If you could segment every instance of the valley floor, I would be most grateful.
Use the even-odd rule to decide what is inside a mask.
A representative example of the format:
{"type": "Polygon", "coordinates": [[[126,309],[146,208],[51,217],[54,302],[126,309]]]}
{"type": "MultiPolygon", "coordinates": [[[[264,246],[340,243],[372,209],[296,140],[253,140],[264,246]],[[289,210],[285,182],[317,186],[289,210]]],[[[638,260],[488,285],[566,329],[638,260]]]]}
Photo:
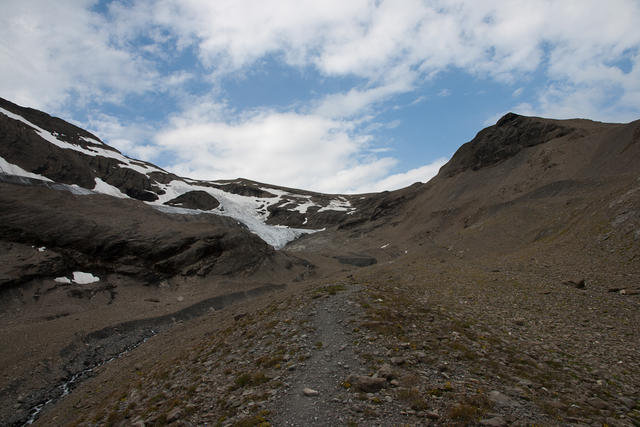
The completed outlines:
{"type": "Polygon", "coordinates": [[[299,284],[183,322],[104,367],[36,421],[37,425],[226,425],[233,426],[274,425],[585,425],[640,426],[640,293],[636,275],[590,275],[583,289],[576,274],[531,260],[525,264],[507,260],[478,263],[453,257],[442,259],[407,257],[311,283],[299,284]]]}

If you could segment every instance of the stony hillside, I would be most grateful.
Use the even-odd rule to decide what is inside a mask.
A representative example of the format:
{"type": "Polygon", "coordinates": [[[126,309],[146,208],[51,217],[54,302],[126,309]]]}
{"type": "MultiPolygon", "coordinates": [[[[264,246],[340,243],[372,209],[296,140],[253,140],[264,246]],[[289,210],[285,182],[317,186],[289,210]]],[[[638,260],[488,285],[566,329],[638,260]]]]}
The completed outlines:
{"type": "Polygon", "coordinates": [[[0,351],[0,424],[20,425],[31,418],[42,425],[405,425],[640,425],[640,351],[640,173],[640,122],[608,124],[582,120],[556,120],[508,114],[463,145],[432,181],[392,192],[363,195],[326,195],[242,180],[198,181],[176,176],[150,164],[127,158],[86,131],[43,113],[0,100],[0,259],[0,335],[7,344],[0,351]]]}

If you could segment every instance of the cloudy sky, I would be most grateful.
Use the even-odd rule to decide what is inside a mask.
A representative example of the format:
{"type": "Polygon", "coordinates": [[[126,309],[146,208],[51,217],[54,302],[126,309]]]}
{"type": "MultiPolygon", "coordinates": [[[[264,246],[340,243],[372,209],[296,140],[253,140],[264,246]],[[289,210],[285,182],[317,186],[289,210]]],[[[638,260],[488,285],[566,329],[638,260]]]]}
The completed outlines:
{"type": "Polygon", "coordinates": [[[626,122],[640,119],[640,0],[513,0],[425,1],[415,0],[270,0],[159,0],[155,1],[27,0],[2,0],[0,19],[0,97],[49,112],[85,127],[129,156],[150,161],[181,175],[205,179],[244,177],[270,183],[328,192],[356,192],[390,190],[430,179],[459,146],[508,111],[557,118],[581,117],[604,121],[626,122]]]}

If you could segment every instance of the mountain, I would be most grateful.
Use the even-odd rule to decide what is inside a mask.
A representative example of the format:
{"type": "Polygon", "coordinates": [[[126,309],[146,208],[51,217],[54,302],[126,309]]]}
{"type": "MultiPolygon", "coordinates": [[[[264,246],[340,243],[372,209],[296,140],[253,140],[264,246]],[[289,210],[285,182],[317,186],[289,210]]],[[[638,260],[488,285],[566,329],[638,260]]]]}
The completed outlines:
{"type": "Polygon", "coordinates": [[[202,181],[177,176],[149,163],[129,158],[85,130],[44,113],[0,99],[0,318],[2,341],[0,387],[0,424],[16,425],[39,418],[43,424],[98,423],[247,423],[308,423],[418,424],[531,423],[545,424],[601,422],[619,426],[640,422],[638,302],[640,285],[640,121],[618,124],[507,115],[462,146],[432,180],[397,191],[358,195],[328,195],[245,180],[202,181]],[[312,387],[311,380],[326,388],[317,398],[302,395],[296,387],[312,387]]]}

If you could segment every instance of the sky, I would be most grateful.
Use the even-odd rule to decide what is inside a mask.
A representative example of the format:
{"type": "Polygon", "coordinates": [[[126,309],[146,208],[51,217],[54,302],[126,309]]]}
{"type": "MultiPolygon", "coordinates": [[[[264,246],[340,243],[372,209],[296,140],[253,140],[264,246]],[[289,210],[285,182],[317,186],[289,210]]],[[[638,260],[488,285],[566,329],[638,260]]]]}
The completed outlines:
{"type": "Polygon", "coordinates": [[[471,0],[467,1],[377,0],[155,0],[100,1],[84,0],[2,0],[0,19],[0,97],[59,116],[89,130],[130,157],[146,160],[177,174],[198,179],[232,179],[241,177],[278,185],[330,193],[355,193],[390,190],[429,180],[463,143],[507,112],[562,119],[579,117],[611,122],[629,122],[640,118],[640,0],[471,0]]]}

